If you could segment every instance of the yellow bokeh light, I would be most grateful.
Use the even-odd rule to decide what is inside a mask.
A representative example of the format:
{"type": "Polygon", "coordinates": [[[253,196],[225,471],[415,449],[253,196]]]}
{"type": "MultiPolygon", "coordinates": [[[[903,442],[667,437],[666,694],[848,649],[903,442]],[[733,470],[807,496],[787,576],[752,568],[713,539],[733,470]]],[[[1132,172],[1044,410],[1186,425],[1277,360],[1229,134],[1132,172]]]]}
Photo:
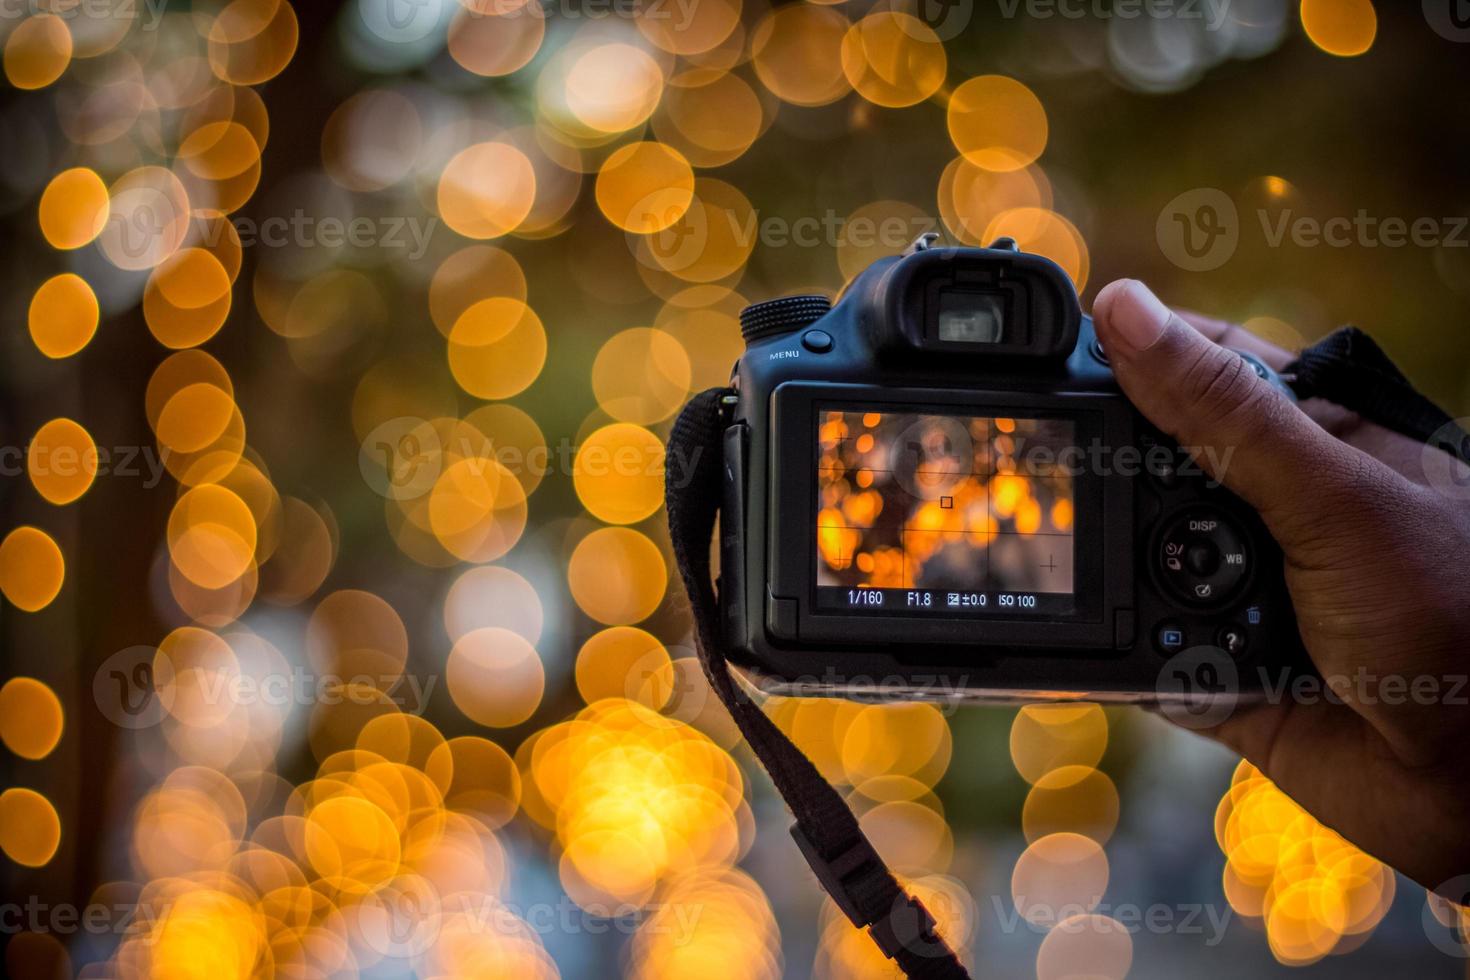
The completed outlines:
{"type": "Polygon", "coordinates": [[[709,168],[727,164],[744,154],[761,134],[766,118],[760,98],[750,84],[737,74],[706,69],[690,69],[671,78],[652,122],[654,131],[660,141],[675,148],[696,167],[709,168]]]}
{"type": "Polygon", "coordinates": [[[532,416],[522,409],[506,402],[481,406],[465,416],[465,423],[481,432],[489,440],[490,450],[496,460],[516,478],[526,495],[533,493],[551,468],[551,453],[540,427],[532,416]]]}
{"type": "Polygon", "coordinates": [[[474,816],[493,829],[509,821],[517,810],[522,790],[520,771],[506,751],[494,742],[476,736],[461,736],[447,741],[433,751],[427,764],[430,769],[448,767],[452,773],[451,781],[444,793],[444,804],[451,809],[474,816]]]}
{"type": "Polygon", "coordinates": [[[27,473],[39,494],[53,504],[63,505],[79,499],[90,488],[98,468],[98,454],[96,446],[85,428],[71,419],[59,418],[45,423],[32,438],[27,455],[27,473]]]}
{"type": "Polygon", "coordinates": [[[226,488],[213,484],[204,484],[187,491],[176,503],[169,517],[167,537],[171,559],[185,577],[204,588],[223,589],[244,574],[254,559],[257,540],[257,529],[253,514],[241,498],[226,488]]]}
{"type": "Polygon", "coordinates": [[[595,130],[610,133],[626,131],[646,121],[657,106],[663,91],[663,74],[657,62],[645,52],[630,44],[615,42],[592,47],[578,56],[565,77],[567,109],[583,124],[595,130]]]}
{"type": "Polygon", "coordinates": [[[491,297],[474,303],[459,316],[449,334],[448,359],[453,377],[465,391],[480,398],[503,399],[519,393],[535,380],[545,363],[547,344],[546,333],[539,316],[523,302],[509,297],[491,297]]]}
{"type": "Polygon", "coordinates": [[[63,171],[52,178],[43,192],[38,208],[38,220],[43,235],[54,248],[66,250],[79,248],[95,239],[101,232],[107,220],[109,201],[107,187],[95,171],[85,167],[77,167],[63,171]]]}
{"type": "Polygon", "coordinates": [[[182,169],[176,168],[198,210],[216,216],[238,210],[254,193],[261,174],[260,149],[250,131],[240,123],[229,121],[215,121],[206,123],[185,136],[179,145],[178,162],[182,169]]]}
{"type": "Polygon", "coordinates": [[[1217,810],[1215,822],[1216,839],[1227,860],[1221,884],[1232,909],[1264,926],[1272,953],[1282,964],[1306,966],[1327,956],[1352,950],[1377,927],[1393,902],[1395,873],[1313,818],[1247,762],[1241,762],[1217,810]]]}
{"type": "Polygon", "coordinates": [[[1104,844],[1110,839],[1116,827],[1119,813],[1119,798],[1117,790],[1111,779],[1099,770],[1087,766],[1069,765],[1054,769],[1037,779],[1027,794],[1022,813],[1022,826],[1027,840],[1033,842],[1050,834],[1065,832],[1079,833],[1104,844]]]}
{"type": "Polygon", "coordinates": [[[476,144],[462,150],[447,162],[438,180],[437,205],[440,215],[450,228],[469,238],[488,239],[502,236],[514,230],[530,213],[536,194],[536,175],[530,160],[518,149],[506,143],[492,141],[476,144]]]}
{"type": "Polygon", "coordinates": [[[261,593],[266,601],[276,605],[291,605],[303,600],[317,590],[330,572],[336,553],[335,525],[328,510],[315,507],[295,497],[283,497],[282,502],[280,543],[262,570],[261,593]]]}
{"type": "Polygon", "coordinates": [[[570,559],[567,575],[569,589],[578,606],[593,619],[608,625],[629,625],[645,619],[655,611],[662,600],[667,586],[667,568],[660,550],[647,536],[628,528],[602,528],[589,534],[578,543],[570,559]]]}
{"type": "Polygon", "coordinates": [[[595,185],[595,198],[604,216],[616,226],[630,232],[646,234],[668,228],[684,214],[692,202],[695,182],[691,165],[677,150],[659,143],[638,141],[622,147],[612,153],[599,170],[595,185]]]}
{"type": "Polygon", "coordinates": [[[631,524],[648,517],[662,505],[664,482],[664,446],[658,437],[643,427],[627,423],[616,423],[597,430],[585,439],[575,457],[573,470],[574,484],[578,497],[593,516],[612,524],[631,524]]]}
{"type": "Polygon", "coordinates": [[[526,495],[522,486],[506,467],[492,459],[472,456],[454,462],[444,469],[434,484],[427,501],[428,528],[441,546],[460,560],[478,562],[492,561],[501,557],[513,547],[523,531],[527,515],[526,495]]]}
{"type": "Polygon", "coordinates": [[[985,75],[970,79],[959,86],[951,95],[947,111],[948,129],[954,145],[964,157],[977,166],[991,171],[1011,171],[1027,166],[1040,156],[1047,143],[1048,125],[1045,111],[1040,101],[1026,85],[1007,76],[985,75]]]}
{"type": "Polygon", "coordinates": [[[733,185],[710,177],[696,180],[695,196],[686,212],[672,226],[638,241],[638,257],[645,267],[657,267],[689,282],[708,283],[734,276],[741,271],[756,245],[756,215],[748,199],[733,185]]]}
{"type": "Polygon", "coordinates": [[[319,674],[338,681],[366,685],[385,692],[394,686],[403,672],[408,654],[408,636],[401,618],[387,601],[372,593],[354,589],[335,591],[324,598],[313,612],[306,629],[306,649],[313,667],[319,674]]]}
{"type": "Polygon", "coordinates": [[[50,861],[59,847],[61,836],[60,818],[48,799],[35,791],[24,788],[9,788],[0,794],[0,849],[12,860],[27,867],[42,867],[50,861]]]}
{"type": "Polygon", "coordinates": [[[623,698],[641,703],[655,710],[660,709],[669,696],[670,656],[662,643],[650,633],[635,627],[620,626],[602,630],[589,638],[578,652],[574,673],[576,686],[584,701],[590,704],[605,698],[623,698]]]}
{"type": "Polygon", "coordinates": [[[215,254],[201,248],[185,248],[171,254],[158,265],[150,277],[144,294],[143,311],[150,330],[162,345],[176,349],[192,347],[205,342],[223,326],[231,308],[231,281],[228,273],[215,254]]]}
{"type": "Polygon", "coordinates": [[[741,0],[702,0],[699,4],[675,15],[671,8],[639,7],[636,23],[641,33],[661,49],[675,55],[695,55],[710,51],[731,36],[739,25],[742,5],[741,0]]]}
{"type": "Polygon", "coordinates": [[[71,273],[63,273],[49,279],[40,286],[32,298],[28,311],[28,326],[30,335],[37,348],[47,357],[55,359],[71,356],[84,348],[95,334],[100,313],[97,299],[90,286],[80,277],[71,273]]]}
{"type": "Polygon", "coordinates": [[[10,83],[19,89],[29,90],[40,89],[56,81],[65,71],[73,56],[73,39],[65,19],[52,13],[33,13],[16,25],[5,40],[3,58],[5,74],[10,83]]]}
{"type": "Polygon", "coordinates": [[[44,758],[54,749],[63,734],[64,715],[61,703],[52,689],[39,680],[28,677],[13,677],[0,688],[0,739],[10,751],[26,759],[37,760],[44,758]]]}
{"type": "Polygon", "coordinates": [[[1011,760],[1024,780],[1033,785],[1048,773],[1063,766],[1096,767],[1108,745],[1108,723],[1101,707],[1095,704],[1038,704],[1024,706],[1015,714],[1010,733],[1011,760]]]}
{"type": "Polygon", "coordinates": [[[1363,54],[1371,48],[1377,32],[1377,15],[1371,0],[1301,0],[1300,15],[1303,28],[1313,43],[1326,53],[1342,57],[1350,57],[1363,54]]]}
{"type": "Polygon", "coordinates": [[[537,651],[525,638],[509,630],[497,627],[486,627],[466,633],[452,646],[447,663],[446,679],[450,695],[458,708],[470,719],[488,727],[505,728],[520,724],[530,718],[540,703],[545,684],[544,669],[537,651]]]}
{"type": "Polygon", "coordinates": [[[752,34],[753,61],[758,78],[775,96],[799,106],[820,106],[836,101],[851,89],[843,69],[842,46],[849,27],[848,19],[832,7],[805,3],[797,3],[778,8],[765,15],[752,34]]]}
{"type": "Polygon", "coordinates": [[[61,590],[65,574],[65,563],[60,549],[52,538],[43,531],[32,526],[21,526],[10,532],[0,544],[0,591],[14,606],[29,612],[37,611],[48,605],[61,590]]]}
{"type": "Polygon", "coordinates": [[[493,77],[508,75],[525,66],[537,53],[544,39],[546,18],[539,13],[528,10],[523,2],[512,0],[495,0],[477,5],[467,4],[456,12],[448,28],[447,45],[451,57],[466,70],[482,76],[493,77]]]}
{"type": "Polygon", "coordinates": [[[295,12],[289,0],[231,0],[208,25],[208,62],[215,75],[222,80],[240,86],[258,85],[274,77],[284,69],[296,51],[299,29],[295,12]]]}
{"type": "Polygon", "coordinates": [[[1050,185],[1038,166],[1006,171],[990,171],[978,167],[963,156],[956,156],[942,173],[937,193],[939,212],[946,226],[955,237],[966,244],[984,246],[991,243],[984,238],[985,231],[999,213],[1018,208],[1049,208],[1053,202],[1050,185]]]}
{"type": "Polygon", "coordinates": [[[599,350],[592,369],[592,388],[600,407],[610,415],[622,421],[643,424],[660,421],[672,415],[682,404],[689,391],[691,372],[688,356],[679,341],[664,331],[653,328],[630,328],[613,336],[599,350]]]}
{"type": "Polygon", "coordinates": [[[348,893],[366,893],[390,879],[398,868],[401,851],[398,832],[388,814],[368,799],[349,795],[328,798],[312,809],[307,816],[305,839],[306,855],[312,867],[329,886],[348,893]]]}
{"type": "Polygon", "coordinates": [[[930,27],[910,14],[881,9],[869,14],[849,28],[841,43],[841,64],[848,81],[859,94],[874,104],[887,107],[911,106],[932,96],[945,81],[947,60],[942,42],[930,27]]]}
{"type": "Polygon", "coordinates": [[[184,386],[173,394],[163,406],[154,427],[160,444],[176,452],[195,453],[207,448],[224,434],[236,411],[236,406],[230,394],[214,384],[207,382],[198,382],[184,386]]]}
{"type": "Polygon", "coordinates": [[[505,250],[489,245],[470,245],[448,256],[437,268],[430,283],[428,300],[431,318],[442,334],[448,336],[459,317],[473,304],[484,299],[502,297],[524,302],[527,297],[527,283],[525,274],[516,258],[505,250]]]}

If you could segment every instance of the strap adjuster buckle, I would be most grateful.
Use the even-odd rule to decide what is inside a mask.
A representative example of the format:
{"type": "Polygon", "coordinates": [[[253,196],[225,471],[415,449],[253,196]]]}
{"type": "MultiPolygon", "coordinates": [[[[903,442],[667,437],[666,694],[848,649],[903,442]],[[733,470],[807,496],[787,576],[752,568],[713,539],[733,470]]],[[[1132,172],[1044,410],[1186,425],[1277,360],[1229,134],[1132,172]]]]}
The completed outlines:
{"type": "Polygon", "coordinates": [[[824,890],[856,927],[863,928],[869,925],[868,917],[859,909],[855,893],[861,875],[875,871],[882,872],[885,868],[869,841],[861,836],[849,847],[833,858],[826,858],[799,823],[793,823],[789,832],[824,890]]]}

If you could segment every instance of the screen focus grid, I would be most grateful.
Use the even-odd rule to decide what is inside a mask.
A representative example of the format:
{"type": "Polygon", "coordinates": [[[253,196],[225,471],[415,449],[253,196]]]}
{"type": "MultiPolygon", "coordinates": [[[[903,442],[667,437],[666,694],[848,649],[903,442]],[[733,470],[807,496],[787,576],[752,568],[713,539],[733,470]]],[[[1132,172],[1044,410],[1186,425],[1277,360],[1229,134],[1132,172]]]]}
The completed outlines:
{"type": "Polygon", "coordinates": [[[1061,419],[973,417],[832,410],[820,413],[817,520],[819,585],[829,585],[971,591],[993,590],[1068,593],[1073,591],[1073,479],[1058,463],[1063,451],[1075,445],[1075,424],[1061,419]]]}

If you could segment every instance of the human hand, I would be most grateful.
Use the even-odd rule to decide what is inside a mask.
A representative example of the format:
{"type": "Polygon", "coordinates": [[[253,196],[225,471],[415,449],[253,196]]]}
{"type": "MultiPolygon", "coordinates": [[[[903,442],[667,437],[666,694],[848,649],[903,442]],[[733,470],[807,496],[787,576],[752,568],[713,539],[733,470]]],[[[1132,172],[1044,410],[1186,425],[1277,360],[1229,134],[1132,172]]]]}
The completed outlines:
{"type": "Polygon", "coordinates": [[[1285,554],[1285,576],[1306,650],[1335,698],[1283,698],[1241,709],[1206,733],[1238,751],[1324,824],[1432,890],[1470,871],[1470,785],[1461,753],[1470,735],[1470,505],[1439,488],[1470,486],[1470,466],[1319,399],[1294,405],[1226,347],[1245,349],[1280,371],[1293,356],[1239,327],[1167,309],[1140,281],[1121,280],[1104,287],[1094,302],[1094,324],[1123,390],[1143,415],[1183,446],[1208,450],[1199,461],[1228,460],[1215,477],[1257,510],[1285,554]]]}

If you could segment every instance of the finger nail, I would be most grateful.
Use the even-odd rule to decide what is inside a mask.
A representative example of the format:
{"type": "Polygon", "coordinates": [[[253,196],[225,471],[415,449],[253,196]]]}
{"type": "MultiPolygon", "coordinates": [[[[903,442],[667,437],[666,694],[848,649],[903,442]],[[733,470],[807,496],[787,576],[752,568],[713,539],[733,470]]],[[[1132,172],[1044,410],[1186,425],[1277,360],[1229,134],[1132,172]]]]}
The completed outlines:
{"type": "Polygon", "coordinates": [[[1136,351],[1146,350],[1159,340],[1168,324],[1171,314],[1169,310],[1143,282],[1132,280],[1123,287],[1122,293],[1111,305],[1110,323],[1116,336],[1122,343],[1136,351]]]}

